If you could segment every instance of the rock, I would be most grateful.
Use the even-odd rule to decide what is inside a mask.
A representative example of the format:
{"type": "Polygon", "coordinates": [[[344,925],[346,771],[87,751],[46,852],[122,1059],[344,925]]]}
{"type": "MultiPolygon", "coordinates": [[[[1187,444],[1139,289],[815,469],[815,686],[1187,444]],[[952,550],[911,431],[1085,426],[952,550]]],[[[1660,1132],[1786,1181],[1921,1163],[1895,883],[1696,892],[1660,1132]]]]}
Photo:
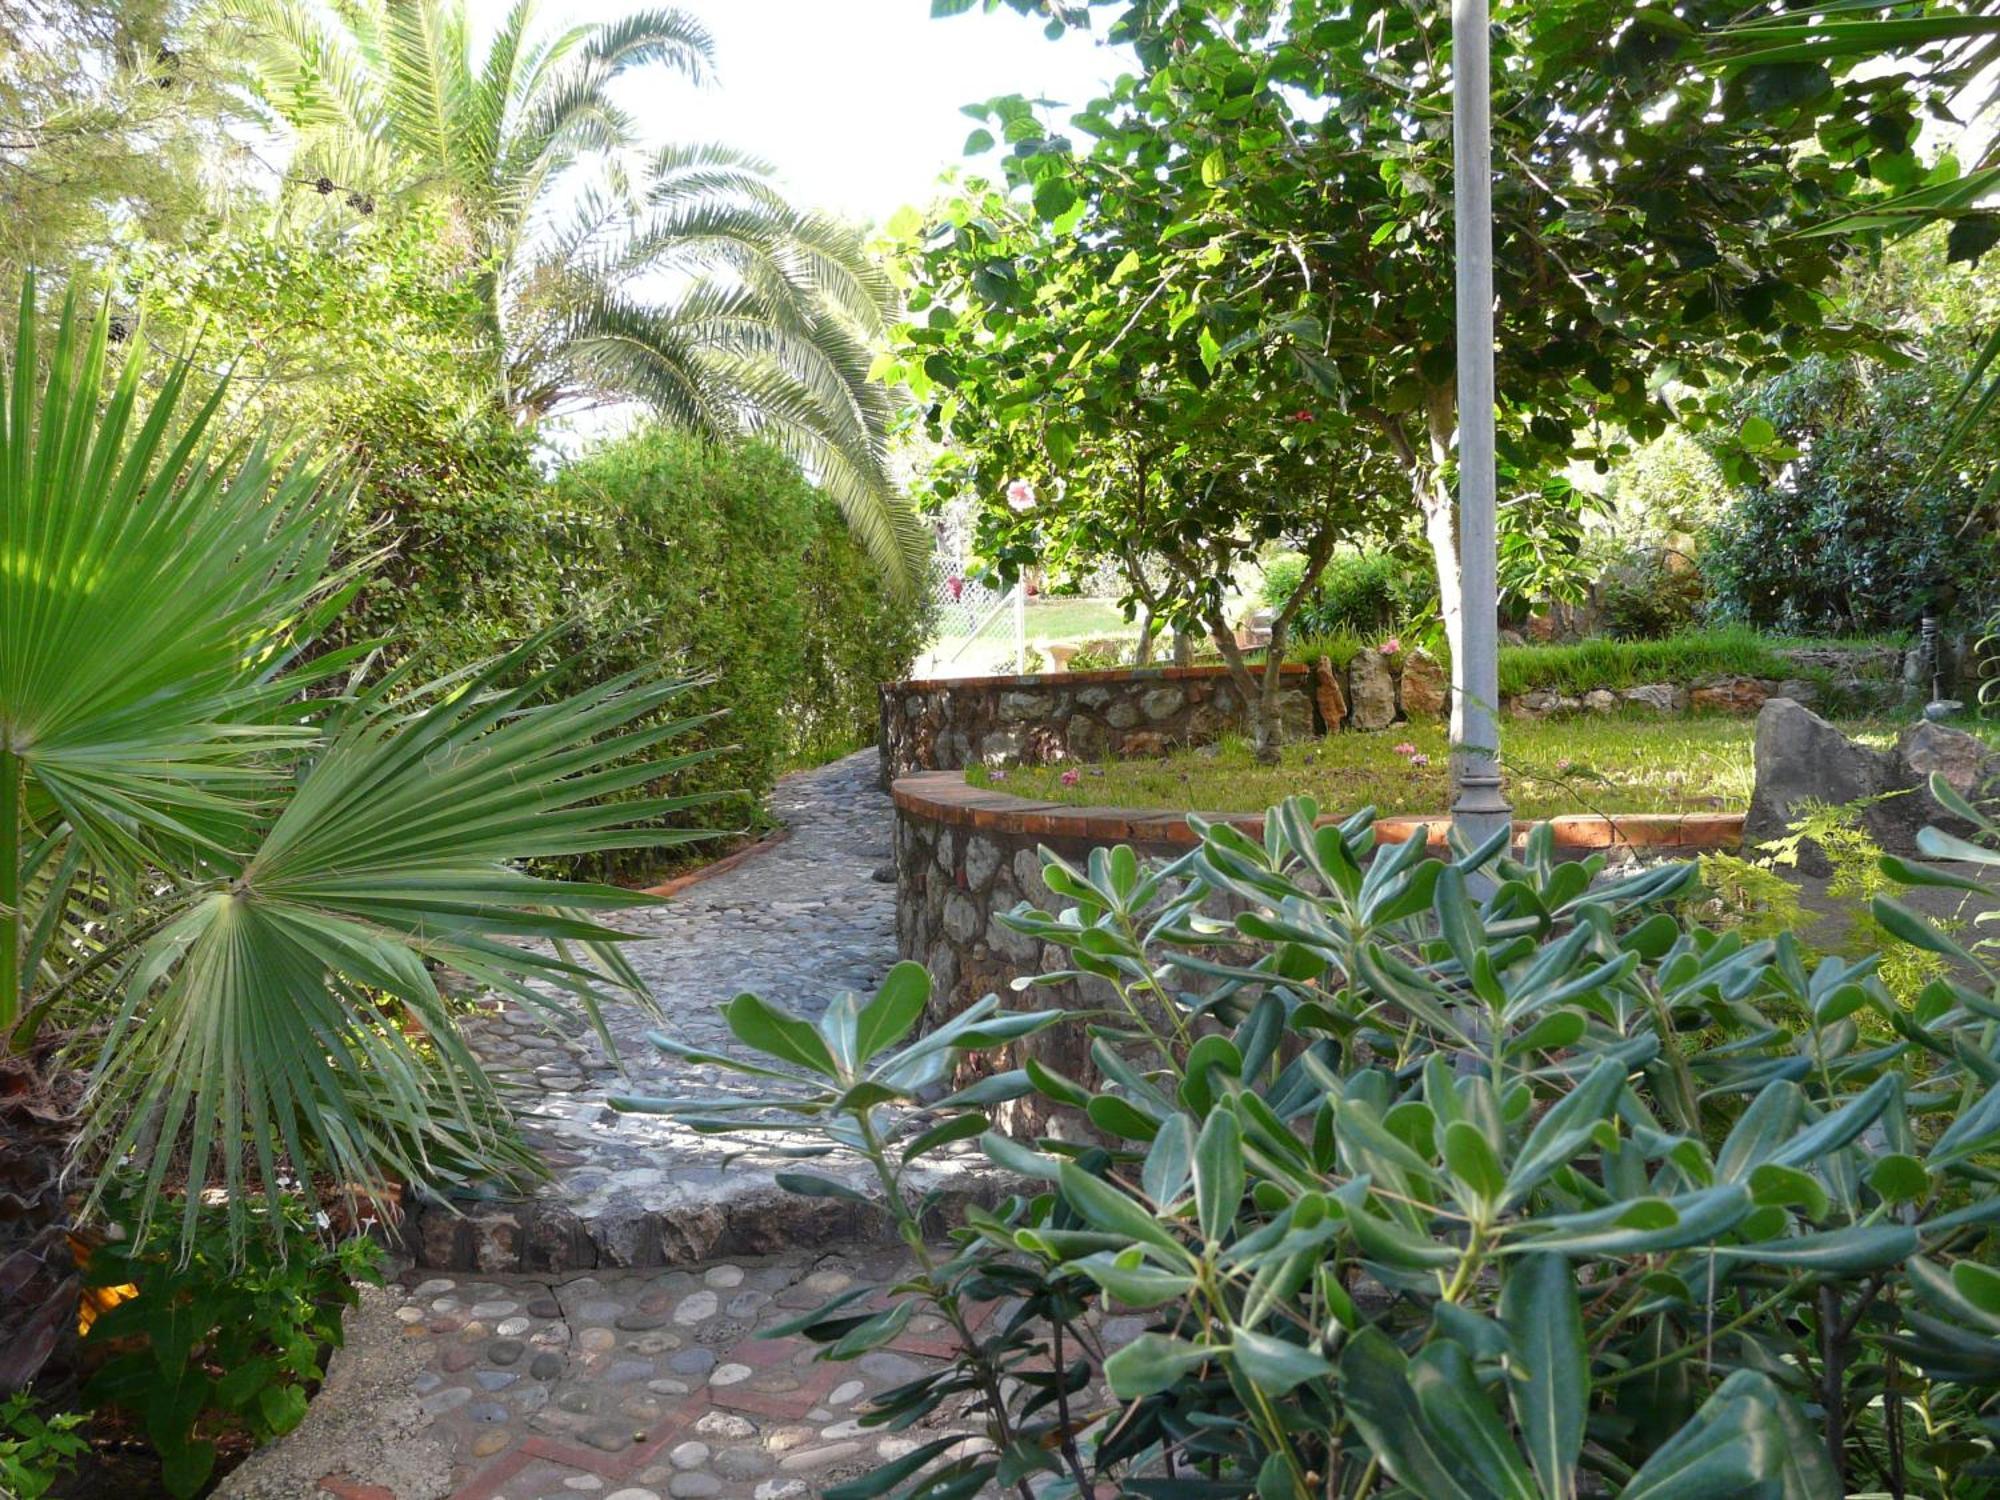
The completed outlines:
{"type": "Polygon", "coordinates": [[[1002,856],[1000,849],[993,839],[983,834],[974,833],[968,840],[964,854],[963,869],[967,886],[974,890],[983,890],[991,880],[1000,863],[1002,856]]]}
{"type": "Polygon", "coordinates": [[[1142,711],[1138,704],[1129,699],[1122,699],[1111,704],[1104,714],[1105,721],[1113,728],[1126,729],[1136,727],[1142,720],[1142,711]]]}
{"type": "Polygon", "coordinates": [[[1386,728],[1394,722],[1396,713],[1395,685],[1388,661],[1380,652],[1370,649],[1357,653],[1350,665],[1350,683],[1352,695],[1352,717],[1355,728],[1362,730],[1378,730],[1386,728]]]}
{"type": "Polygon", "coordinates": [[[1648,708],[1662,714],[1678,714],[1686,711],[1689,699],[1686,689],[1674,684],[1660,683],[1641,685],[1621,690],[1618,696],[1623,703],[1631,706],[1648,708]]]}
{"type": "Polygon", "coordinates": [[[1165,735],[1150,731],[1136,731],[1126,735],[1122,743],[1121,752],[1125,758],[1157,758],[1165,755],[1169,747],[1169,741],[1165,735]]]}
{"type": "Polygon", "coordinates": [[[1585,710],[1597,714],[1609,714],[1618,708],[1620,701],[1617,695],[1609,690],[1600,688],[1592,690],[1583,696],[1582,705],[1585,710]]]}
{"type": "Polygon", "coordinates": [[[1697,712],[1704,711],[1746,715],[1758,712],[1764,703],[1774,695],[1774,685],[1753,677],[1731,676],[1705,680],[1691,692],[1691,704],[1697,712]]]}
{"type": "Polygon", "coordinates": [[[1423,652],[1413,652],[1404,660],[1401,678],[1401,701],[1404,718],[1410,719],[1443,717],[1449,709],[1449,680],[1441,664],[1423,652]]]}
{"type": "Polygon", "coordinates": [[[1046,705],[1041,694],[1022,692],[1007,692],[1000,695],[998,706],[998,717],[1004,722],[1021,722],[1040,717],[1046,705]]]}
{"type": "Polygon", "coordinates": [[[1336,732],[1345,726],[1348,714],[1348,705],[1345,691],[1340,678],[1329,657],[1321,655],[1314,664],[1314,695],[1320,719],[1328,733],[1336,732]]]}
{"type": "Polygon", "coordinates": [[[1963,700],[1945,698],[1933,700],[1923,707],[1923,714],[1926,720],[1939,721],[1950,719],[1963,713],[1965,706],[1963,700]]]}
{"type": "Polygon", "coordinates": [[[1806,679],[1787,679],[1777,683],[1772,695],[1789,698],[1809,708],[1818,708],[1820,700],[1820,690],[1817,683],[1806,679]]]}
{"type": "Polygon", "coordinates": [[[1140,707],[1146,719],[1156,722],[1170,718],[1181,710],[1185,703],[1185,695],[1179,687],[1165,686],[1148,690],[1140,699],[1140,707]]]}
{"type": "Polygon", "coordinates": [[[2000,752],[1992,751],[1976,736],[1927,719],[1905,730],[1892,751],[1899,781],[1911,789],[1910,796],[1891,799],[1876,809],[1870,827],[1880,827],[1877,837],[1889,853],[1915,853],[1915,838],[1924,826],[1934,825],[1964,838],[1974,831],[1938,803],[1928,790],[1931,777],[1937,774],[1955,791],[1978,806],[1984,804],[1988,810],[2000,791],[2000,752]]]}
{"type": "Polygon", "coordinates": [[[1068,720],[1066,734],[1066,750],[1069,758],[1082,761],[1094,761],[1107,758],[1111,754],[1112,742],[1110,731],[1099,721],[1085,714],[1077,713],[1068,720]]]}
{"type": "MultiPolygon", "coordinates": [[[[1743,830],[1746,848],[1786,835],[1798,804],[1808,800],[1837,805],[1874,797],[1895,789],[1900,779],[1891,756],[1851,742],[1838,728],[1792,699],[1770,698],[1759,711],[1754,742],[1755,787],[1743,830]]],[[[1825,875],[1830,868],[1822,852],[1813,845],[1801,847],[1799,869],[1809,875],[1825,875]]]]}
{"type": "Polygon", "coordinates": [[[1582,708],[1582,700],[1543,689],[1521,693],[1507,707],[1517,717],[1533,719],[1576,712],[1582,708]]]}

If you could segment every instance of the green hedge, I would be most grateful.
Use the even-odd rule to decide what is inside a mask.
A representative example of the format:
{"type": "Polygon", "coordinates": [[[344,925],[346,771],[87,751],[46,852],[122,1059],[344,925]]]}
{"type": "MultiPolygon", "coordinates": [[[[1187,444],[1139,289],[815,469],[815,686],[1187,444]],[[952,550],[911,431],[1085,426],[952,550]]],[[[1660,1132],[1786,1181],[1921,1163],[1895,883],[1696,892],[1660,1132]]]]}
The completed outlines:
{"type": "MultiPolygon", "coordinates": [[[[675,747],[716,749],[715,757],[678,774],[668,791],[732,793],[687,819],[720,830],[752,830],[766,823],[761,801],[780,772],[871,743],[877,726],[876,683],[905,676],[926,632],[922,609],[886,596],[835,508],[779,451],[761,444],[717,445],[650,425],[590,449],[547,481],[494,433],[468,434],[462,448],[433,430],[401,461],[375,464],[368,472],[355,548],[387,546],[358,610],[359,633],[382,639],[392,659],[416,651],[439,674],[492,653],[549,624],[571,622],[548,649],[581,683],[660,663],[677,675],[712,678],[676,701],[675,713],[724,715],[675,747]]],[[[575,872],[631,881],[658,869],[658,858],[643,850],[575,872]]]]}

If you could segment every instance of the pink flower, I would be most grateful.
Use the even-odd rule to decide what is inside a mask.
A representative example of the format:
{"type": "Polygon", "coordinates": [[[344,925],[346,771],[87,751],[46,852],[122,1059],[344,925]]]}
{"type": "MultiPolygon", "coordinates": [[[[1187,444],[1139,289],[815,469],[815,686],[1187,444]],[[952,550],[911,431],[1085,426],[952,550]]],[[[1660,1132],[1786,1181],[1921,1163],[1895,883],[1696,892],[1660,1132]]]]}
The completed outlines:
{"type": "Polygon", "coordinates": [[[953,600],[958,601],[962,599],[965,580],[962,576],[954,575],[947,580],[947,586],[953,600]]]}
{"type": "Polygon", "coordinates": [[[1412,754],[1409,758],[1409,763],[1413,768],[1428,767],[1431,763],[1430,757],[1426,754],[1419,752],[1412,754]]]}
{"type": "Polygon", "coordinates": [[[1027,480],[1015,480],[1006,487],[1006,498],[1010,507],[1017,512],[1025,512],[1033,508],[1036,498],[1034,488],[1027,480]]]}
{"type": "Polygon", "coordinates": [[[1291,414],[1290,420],[1296,423],[1305,423],[1315,420],[1315,413],[1309,409],[1301,409],[1291,414]]]}
{"type": "Polygon", "coordinates": [[[1410,756],[1418,753],[1417,747],[1412,743],[1406,741],[1393,746],[1394,753],[1405,756],[1410,756]]]}
{"type": "Polygon", "coordinates": [[[1378,649],[1384,656],[1399,654],[1403,649],[1399,638],[1392,636],[1381,643],[1378,649]]]}
{"type": "Polygon", "coordinates": [[[1006,780],[1006,771],[1002,768],[995,768],[990,771],[989,780],[993,782],[1001,782],[1006,780]]]}
{"type": "Polygon", "coordinates": [[[1080,773],[1072,768],[1061,772],[1059,779],[1063,786],[1076,786],[1080,781],[1080,773]]]}

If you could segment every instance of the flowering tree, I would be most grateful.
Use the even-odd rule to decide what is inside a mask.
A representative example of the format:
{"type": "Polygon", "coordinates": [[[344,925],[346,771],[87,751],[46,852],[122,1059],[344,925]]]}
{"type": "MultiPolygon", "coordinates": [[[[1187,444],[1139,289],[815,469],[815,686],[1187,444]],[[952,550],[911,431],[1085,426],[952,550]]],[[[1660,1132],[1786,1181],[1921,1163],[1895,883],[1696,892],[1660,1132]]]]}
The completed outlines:
{"type": "MultiPolygon", "coordinates": [[[[1456,430],[1449,6],[1437,0],[1154,0],[1101,7],[1008,0],[1062,28],[1104,17],[1141,66],[1073,119],[1087,147],[1045,124],[1025,99],[995,101],[968,150],[1006,146],[1005,179],[1060,239],[1082,238],[1094,281],[1060,293],[1084,299],[1060,371],[1074,386],[1142,343],[1155,368],[1199,380],[1305,381],[1315,411],[1338,412],[1342,461],[1389,473],[1406,509],[1421,519],[1438,570],[1445,631],[1456,646],[1460,631],[1452,468],[1456,430]]],[[[1863,205],[1927,171],[1915,154],[1923,85],[1887,75],[1838,87],[1841,62],[1775,60],[1739,68],[1721,83],[1698,32],[1737,13],[1735,0],[1635,8],[1624,0],[1546,0],[1493,7],[1499,464],[1523,496],[1581,456],[1603,462],[1624,443],[1709,419],[1716,378],[1777,368],[1809,348],[1869,342],[1865,331],[1841,326],[1821,292],[1849,241],[1825,230],[1835,207],[1863,205]]],[[[1006,346],[1022,322],[1055,316],[1012,290],[1042,290],[1043,272],[1021,265],[1002,235],[961,250],[986,337],[1006,346]]],[[[957,221],[985,241],[979,217],[957,221]]]]}
{"type": "Polygon", "coordinates": [[[1210,636],[1250,704],[1257,753],[1274,759],[1281,739],[1278,687],[1291,622],[1337,547],[1395,524],[1393,480],[1339,409],[1323,403],[1299,362],[1193,357],[1174,331],[1150,317],[1147,292],[1122,244],[1140,229],[1120,222],[1108,189],[1087,200],[1100,211],[1085,224],[1081,196],[1052,222],[1014,205],[1000,188],[972,179],[931,225],[904,224],[903,263],[912,286],[893,371],[923,402],[923,423],[944,454],[930,481],[939,502],[969,491],[984,498],[977,532],[980,551],[1005,578],[1035,566],[1075,570],[1112,560],[1126,579],[1128,613],[1144,615],[1147,635],[1162,625],[1210,636]],[[1308,559],[1290,595],[1278,604],[1261,670],[1247,660],[1225,611],[1232,576],[1275,544],[1295,547],[1308,559]]]}

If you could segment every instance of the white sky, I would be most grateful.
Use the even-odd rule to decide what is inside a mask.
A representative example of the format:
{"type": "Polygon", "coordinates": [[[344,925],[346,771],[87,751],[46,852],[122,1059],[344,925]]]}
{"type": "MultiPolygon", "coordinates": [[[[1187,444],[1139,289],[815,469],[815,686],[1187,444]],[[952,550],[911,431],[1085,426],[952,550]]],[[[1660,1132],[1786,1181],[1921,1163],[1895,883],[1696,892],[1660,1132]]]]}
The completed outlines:
{"type": "MultiPolygon", "coordinates": [[[[752,152],[777,164],[793,202],[879,225],[901,206],[927,204],[940,170],[959,161],[964,138],[976,125],[959,108],[1001,94],[1042,95],[1076,107],[1130,66],[1128,57],[1075,32],[1052,42],[1038,24],[1007,9],[932,21],[929,0],[676,0],[678,7],[700,17],[716,38],[717,78],[699,90],[659,70],[648,70],[619,96],[640,122],[648,142],[709,140],[752,152]]],[[[544,0],[543,23],[609,18],[631,9],[634,0],[544,0]]],[[[475,0],[481,13],[504,14],[505,0],[475,0]]]]}

